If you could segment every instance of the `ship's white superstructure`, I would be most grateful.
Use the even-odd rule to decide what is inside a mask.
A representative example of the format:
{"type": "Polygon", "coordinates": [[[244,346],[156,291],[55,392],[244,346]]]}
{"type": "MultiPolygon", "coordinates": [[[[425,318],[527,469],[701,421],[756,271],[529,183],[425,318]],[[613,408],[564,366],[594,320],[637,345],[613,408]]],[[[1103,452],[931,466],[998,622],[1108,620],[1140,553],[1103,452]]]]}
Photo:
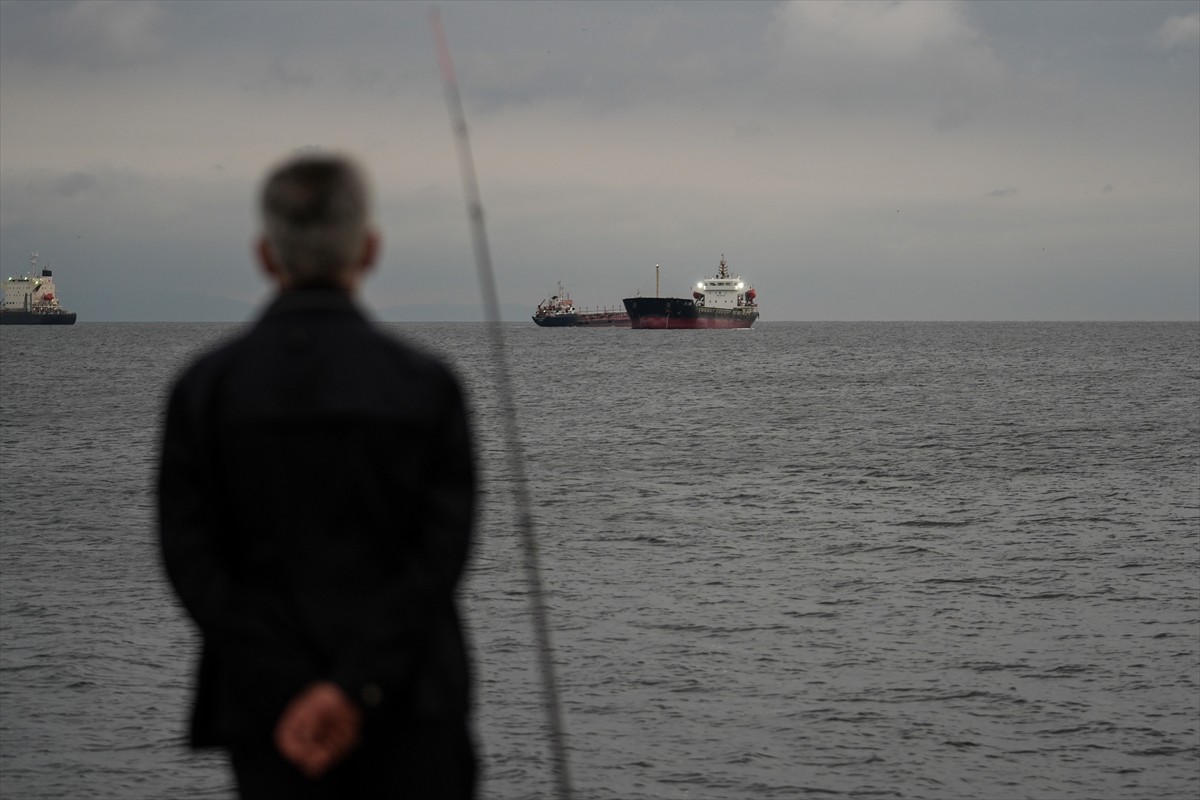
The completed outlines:
{"type": "Polygon", "coordinates": [[[752,288],[748,290],[740,275],[734,277],[730,277],[724,255],[722,255],[717,276],[697,283],[693,296],[698,307],[717,308],[735,308],[755,305],[755,292],[752,288]]]}
{"type": "Polygon", "coordinates": [[[0,325],[73,325],[77,317],[76,313],[66,310],[61,306],[51,272],[48,265],[39,272],[37,263],[38,253],[32,253],[30,262],[31,268],[28,274],[17,277],[9,277],[0,283],[4,287],[0,304],[0,325]]]}
{"type": "Polygon", "coordinates": [[[29,274],[17,277],[9,277],[3,283],[3,311],[45,312],[56,313],[60,311],[61,307],[49,265],[39,271],[37,263],[38,253],[31,253],[29,274]]]}

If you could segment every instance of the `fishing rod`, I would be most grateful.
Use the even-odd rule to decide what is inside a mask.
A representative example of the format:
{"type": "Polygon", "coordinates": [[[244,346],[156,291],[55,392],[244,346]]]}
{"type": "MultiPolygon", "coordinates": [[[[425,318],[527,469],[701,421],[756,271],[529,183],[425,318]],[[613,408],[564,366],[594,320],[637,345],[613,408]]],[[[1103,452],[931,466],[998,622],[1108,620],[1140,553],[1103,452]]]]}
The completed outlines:
{"type": "Polygon", "coordinates": [[[509,470],[512,477],[520,537],[523,544],[525,573],[528,586],[544,696],[544,706],[550,731],[551,764],[559,798],[569,800],[571,793],[565,744],[565,734],[556,683],[545,598],[541,580],[536,539],[534,535],[527,478],[500,319],[500,312],[491,257],[484,222],[484,212],[468,136],[467,125],[447,40],[438,10],[433,7],[430,17],[446,100],[455,139],[475,258],[486,314],[507,446],[509,470]]]}

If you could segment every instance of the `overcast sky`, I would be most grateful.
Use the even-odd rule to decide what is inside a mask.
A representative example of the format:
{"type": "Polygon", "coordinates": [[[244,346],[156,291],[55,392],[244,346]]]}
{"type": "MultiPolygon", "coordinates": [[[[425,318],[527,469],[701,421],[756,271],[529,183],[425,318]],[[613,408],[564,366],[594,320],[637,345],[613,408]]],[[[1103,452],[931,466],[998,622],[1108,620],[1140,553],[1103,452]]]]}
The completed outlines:
{"type": "MultiPolygon", "coordinates": [[[[472,135],[501,300],[510,319],[526,318],[560,280],[580,306],[618,305],[624,296],[654,293],[654,264],[662,264],[662,294],[685,294],[724,257],[758,291],[763,320],[1155,320],[1200,318],[1200,2],[496,2],[440,4],[472,135]]],[[[255,195],[264,170],[290,152],[312,146],[356,154],[371,171],[386,246],[380,272],[368,283],[367,305],[395,319],[478,313],[479,299],[456,159],[424,3],[218,2],[6,2],[0,4],[0,268],[4,278],[25,271],[32,250],[54,269],[62,301],[85,321],[245,319],[268,294],[250,259],[255,195]]]]}

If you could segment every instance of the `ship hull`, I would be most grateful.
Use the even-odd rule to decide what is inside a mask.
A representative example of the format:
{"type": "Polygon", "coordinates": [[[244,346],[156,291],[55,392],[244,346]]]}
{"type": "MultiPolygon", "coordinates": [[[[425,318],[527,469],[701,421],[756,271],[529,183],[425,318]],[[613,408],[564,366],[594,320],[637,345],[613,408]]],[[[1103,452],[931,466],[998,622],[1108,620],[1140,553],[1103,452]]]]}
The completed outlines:
{"type": "Polygon", "coordinates": [[[559,314],[532,318],[535,323],[542,327],[630,327],[630,319],[629,315],[619,312],[599,313],[559,314]]]}
{"type": "Polygon", "coordinates": [[[532,317],[533,321],[540,327],[573,327],[577,325],[577,315],[556,315],[540,317],[536,316],[532,317]]]}
{"type": "Polygon", "coordinates": [[[25,311],[2,311],[0,315],[0,324],[25,325],[74,325],[78,315],[74,312],[54,313],[40,313],[25,311]]]}
{"type": "Polygon", "coordinates": [[[623,300],[630,317],[630,326],[635,329],[726,329],[749,328],[760,315],[754,306],[741,306],[734,308],[709,308],[697,305],[693,299],[686,298],[636,297],[623,300]]]}

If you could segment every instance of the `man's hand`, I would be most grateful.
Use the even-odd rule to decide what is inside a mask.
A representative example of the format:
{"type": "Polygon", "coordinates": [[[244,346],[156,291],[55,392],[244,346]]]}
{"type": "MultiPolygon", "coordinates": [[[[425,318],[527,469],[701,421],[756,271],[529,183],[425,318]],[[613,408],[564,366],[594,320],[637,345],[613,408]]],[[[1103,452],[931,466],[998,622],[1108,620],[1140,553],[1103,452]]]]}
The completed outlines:
{"type": "Polygon", "coordinates": [[[275,743],[281,754],[311,780],[319,778],[348,755],[358,745],[362,720],[362,712],[335,683],[320,681],[309,685],[291,701],[281,716],[275,730],[275,743]]]}

